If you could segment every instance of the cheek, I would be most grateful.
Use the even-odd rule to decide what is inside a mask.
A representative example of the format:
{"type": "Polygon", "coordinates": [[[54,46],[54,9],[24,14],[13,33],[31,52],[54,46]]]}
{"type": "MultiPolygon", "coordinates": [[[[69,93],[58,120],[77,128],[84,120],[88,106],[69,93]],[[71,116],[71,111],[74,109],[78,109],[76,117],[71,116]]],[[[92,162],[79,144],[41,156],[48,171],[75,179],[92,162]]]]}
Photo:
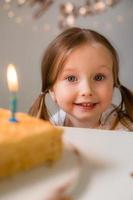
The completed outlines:
{"type": "Polygon", "coordinates": [[[73,100],[71,99],[73,99],[75,95],[73,94],[75,94],[74,90],[70,90],[70,87],[69,90],[67,86],[67,88],[63,86],[65,85],[61,84],[59,85],[57,85],[54,89],[54,91],[57,102],[69,102],[73,100]]]}
{"type": "Polygon", "coordinates": [[[99,92],[99,96],[101,97],[104,102],[108,102],[108,103],[112,101],[113,89],[113,85],[112,84],[108,85],[109,84],[106,85],[101,88],[100,88],[99,92]]]}

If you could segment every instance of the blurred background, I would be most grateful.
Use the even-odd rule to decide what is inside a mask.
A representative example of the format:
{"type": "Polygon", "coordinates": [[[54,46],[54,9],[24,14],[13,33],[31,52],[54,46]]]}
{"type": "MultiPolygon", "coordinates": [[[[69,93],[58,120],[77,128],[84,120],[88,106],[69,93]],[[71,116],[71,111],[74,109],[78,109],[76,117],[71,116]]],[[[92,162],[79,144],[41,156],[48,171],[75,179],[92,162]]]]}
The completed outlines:
{"type": "MultiPolygon", "coordinates": [[[[122,84],[133,90],[133,64],[132,66],[133,58],[133,0],[91,0],[87,1],[83,0],[44,0],[32,1],[16,0],[0,0],[0,107],[9,109],[9,97],[10,95],[8,90],[6,74],[8,64],[11,63],[15,64],[19,80],[18,103],[18,110],[24,112],[28,111],[32,103],[39,94],[41,89],[40,68],[41,59],[47,45],[65,28],[71,26],[76,26],[93,29],[105,35],[112,43],[117,50],[120,58],[120,76],[122,84]]],[[[56,106],[52,104],[48,96],[48,106],[54,111],[56,106]]],[[[114,101],[118,101],[118,97],[114,97],[114,101]]]]}

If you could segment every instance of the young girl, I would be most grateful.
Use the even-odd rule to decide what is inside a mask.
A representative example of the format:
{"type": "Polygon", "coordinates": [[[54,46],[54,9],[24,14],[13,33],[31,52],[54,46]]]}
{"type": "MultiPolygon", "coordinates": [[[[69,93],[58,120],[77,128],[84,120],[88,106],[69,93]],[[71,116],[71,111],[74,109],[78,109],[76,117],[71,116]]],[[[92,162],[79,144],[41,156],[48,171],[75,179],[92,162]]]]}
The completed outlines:
{"type": "Polygon", "coordinates": [[[48,47],[44,55],[41,66],[42,78],[42,86],[41,93],[31,108],[29,112],[32,115],[50,121],[56,125],[75,127],[94,128],[114,130],[128,130],[133,131],[133,92],[131,91],[121,84],[118,74],[119,72],[119,66],[118,57],[115,49],[105,37],[98,33],[92,30],[78,28],[77,26],[66,30],[56,37],[48,47]],[[60,109],[54,116],[50,116],[45,103],[45,96],[48,92],[60,109]],[[121,101],[119,105],[115,106],[111,104],[114,88],[118,88],[121,94],[121,101]]]}

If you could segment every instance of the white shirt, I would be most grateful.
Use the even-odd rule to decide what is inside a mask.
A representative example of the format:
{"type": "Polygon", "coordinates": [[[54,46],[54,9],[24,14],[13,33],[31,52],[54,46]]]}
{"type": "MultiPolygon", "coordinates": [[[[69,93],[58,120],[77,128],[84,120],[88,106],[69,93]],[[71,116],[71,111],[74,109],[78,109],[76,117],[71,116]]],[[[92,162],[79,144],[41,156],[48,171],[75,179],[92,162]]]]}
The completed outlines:
{"type": "Polygon", "coordinates": [[[66,115],[66,114],[63,110],[59,110],[59,111],[55,113],[51,118],[50,116],[50,122],[55,125],[62,126],[64,126],[66,115]]]}

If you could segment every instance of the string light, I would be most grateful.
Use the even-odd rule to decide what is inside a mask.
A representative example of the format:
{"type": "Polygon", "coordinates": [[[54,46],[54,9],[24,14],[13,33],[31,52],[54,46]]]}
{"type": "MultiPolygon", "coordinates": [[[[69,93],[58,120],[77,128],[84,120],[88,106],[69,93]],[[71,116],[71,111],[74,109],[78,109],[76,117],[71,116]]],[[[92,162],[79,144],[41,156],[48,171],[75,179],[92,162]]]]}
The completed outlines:
{"type": "MultiPolygon", "coordinates": [[[[59,6],[59,12],[57,18],[58,23],[58,27],[61,29],[73,26],[75,22],[78,17],[85,17],[91,15],[95,15],[103,12],[111,7],[115,6],[120,0],[87,0],[82,3],[82,5],[76,5],[70,1],[72,0],[66,0],[66,2],[64,3],[60,3],[59,6]]],[[[56,0],[16,0],[17,5],[21,8],[24,4],[28,3],[28,5],[33,6],[37,4],[38,4],[38,10],[37,8],[33,14],[33,17],[36,19],[42,16],[50,7],[54,2],[56,0]]],[[[5,0],[5,5],[12,5],[10,4],[14,1],[12,0],[5,0]]],[[[15,15],[10,11],[8,14],[8,17],[11,18],[15,15]]],[[[19,19],[18,21],[20,21],[17,23],[21,23],[22,20],[19,19]]],[[[123,20],[119,19],[117,20],[121,21],[123,20]]]]}
{"type": "Polygon", "coordinates": [[[71,26],[79,16],[84,17],[91,15],[97,14],[102,12],[108,9],[110,8],[108,7],[112,7],[117,4],[120,0],[86,0],[86,1],[83,5],[77,6],[76,7],[73,3],[67,2],[65,3],[60,5],[60,11],[58,20],[58,24],[60,28],[65,28],[71,26]],[[70,20],[67,20],[71,15],[74,18],[70,20]]]}

